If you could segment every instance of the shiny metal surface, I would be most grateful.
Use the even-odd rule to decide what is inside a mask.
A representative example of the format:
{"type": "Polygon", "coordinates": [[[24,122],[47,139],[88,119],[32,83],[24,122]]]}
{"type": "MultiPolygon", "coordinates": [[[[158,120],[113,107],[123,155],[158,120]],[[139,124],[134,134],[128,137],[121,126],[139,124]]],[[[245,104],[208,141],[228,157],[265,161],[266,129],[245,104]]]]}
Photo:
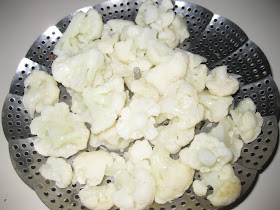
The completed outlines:
{"type": "MultiPolygon", "coordinates": [[[[191,36],[178,47],[185,50],[202,55],[208,59],[207,65],[210,69],[220,65],[227,65],[230,73],[241,75],[240,81],[242,85],[239,90],[234,96],[236,106],[244,97],[250,97],[257,104],[257,110],[264,116],[264,123],[261,135],[252,143],[244,146],[239,160],[234,165],[236,175],[240,178],[242,185],[242,195],[231,207],[235,206],[242,201],[254,186],[259,171],[264,170],[269,161],[277,143],[278,131],[277,125],[279,118],[280,107],[279,92],[271,75],[271,70],[268,62],[264,54],[258,46],[252,42],[240,28],[229,20],[202,7],[187,2],[175,1],[175,12],[183,14],[188,25],[191,36]]],[[[41,69],[51,74],[51,65],[55,57],[52,52],[62,34],[66,29],[73,16],[74,12],[46,30],[34,43],[20,63],[12,80],[9,93],[6,98],[2,112],[2,123],[4,132],[9,144],[10,158],[17,173],[25,183],[35,190],[42,201],[51,209],[86,209],[81,203],[77,194],[82,185],[71,185],[64,189],[57,188],[52,181],[45,180],[38,171],[41,165],[46,162],[46,158],[40,155],[34,150],[33,143],[34,138],[30,132],[29,126],[31,119],[22,102],[24,88],[23,81],[33,69],[41,69]]],[[[113,18],[120,18],[130,20],[134,20],[137,11],[142,1],[129,1],[125,0],[116,2],[110,1],[94,6],[102,15],[104,22],[113,18]]],[[[183,196],[165,205],[153,204],[150,209],[216,209],[202,197],[195,196],[190,187],[183,196]]],[[[61,90],[60,100],[69,104],[71,98],[63,86],[59,86],[61,90]]],[[[91,7],[80,9],[86,11],[91,7]]],[[[70,164],[73,157],[68,160],[70,164]]]]}

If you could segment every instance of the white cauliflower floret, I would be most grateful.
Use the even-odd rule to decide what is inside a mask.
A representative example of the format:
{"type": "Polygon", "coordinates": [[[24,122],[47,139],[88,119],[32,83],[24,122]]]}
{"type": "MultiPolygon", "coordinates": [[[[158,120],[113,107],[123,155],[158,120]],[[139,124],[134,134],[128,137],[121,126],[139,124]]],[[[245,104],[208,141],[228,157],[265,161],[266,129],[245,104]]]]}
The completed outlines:
{"type": "Polygon", "coordinates": [[[64,159],[58,158],[54,158],[50,157],[46,160],[48,161],[40,167],[39,171],[42,176],[46,179],[55,181],[55,184],[60,188],[65,188],[71,183],[73,175],[72,169],[70,164],[68,164],[64,159]]]}
{"type": "Polygon", "coordinates": [[[235,124],[240,132],[241,137],[244,142],[245,143],[249,143],[255,140],[257,137],[261,132],[261,128],[263,123],[263,119],[259,112],[256,112],[256,107],[253,101],[249,98],[245,98],[245,99],[241,101],[235,109],[230,111],[233,120],[235,124]]]}
{"type": "Polygon", "coordinates": [[[161,98],[159,103],[161,108],[161,114],[166,114],[167,119],[179,119],[177,123],[179,128],[184,129],[192,128],[203,119],[204,111],[203,106],[199,104],[197,93],[196,89],[190,84],[185,80],[178,80],[168,86],[165,92],[163,97],[161,98]]]}
{"type": "Polygon", "coordinates": [[[56,82],[51,75],[50,75],[46,72],[39,70],[33,70],[29,76],[25,79],[24,84],[25,88],[24,89],[23,103],[26,109],[33,119],[34,115],[34,112],[40,113],[46,106],[53,105],[58,102],[60,90],[59,89],[56,82]]]}
{"type": "Polygon", "coordinates": [[[169,153],[174,154],[180,151],[180,149],[184,146],[185,146],[193,139],[194,135],[194,128],[184,129],[180,129],[177,124],[173,122],[173,120],[172,119],[167,126],[161,126],[157,127],[159,134],[155,139],[151,141],[152,144],[157,146],[158,145],[164,147],[169,153]]]}
{"type": "Polygon", "coordinates": [[[159,15],[159,10],[156,4],[151,0],[146,0],[148,1],[144,1],[140,6],[136,17],[135,20],[136,24],[141,26],[144,27],[148,24],[155,22],[158,19],[159,15]]]}
{"type": "Polygon", "coordinates": [[[154,139],[158,134],[157,130],[154,126],[156,122],[153,116],[158,116],[160,111],[159,105],[154,102],[154,100],[146,98],[139,98],[133,97],[130,104],[122,110],[116,126],[118,135],[126,140],[131,139],[139,139],[144,136],[148,140],[154,139]]]}
{"type": "Polygon", "coordinates": [[[164,92],[168,86],[169,85],[174,82],[185,76],[186,74],[188,62],[188,58],[184,53],[180,52],[176,52],[172,58],[168,61],[163,63],[161,63],[153,68],[144,75],[144,78],[155,87],[157,88],[159,93],[163,96],[164,92]]]}
{"type": "Polygon", "coordinates": [[[133,39],[131,38],[125,39],[127,40],[117,42],[114,46],[115,52],[116,57],[121,61],[125,63],[128,63],[133,61],[136,60],[136,49],[134,47],[133,43],[133,39]]]}
{"type": "Polygon", "coordinates": [[[113,177],[118,173],[123,170],[127,170],[127,164],[125,159],[121,156],[116,153],[113,152],[111,153],[110,154],[113,159],[113,164],[109,166],[108,165],[105,173],[106,176],[109,176],[113,177]]]}
{"type": "Polygon", "coordinates": [[[155,146],[152,154],[150,158],[151,166],[151,171],[154,178],[156,182],[156,190],[155,201],[160,204],[163,204],[169,201],[177,198],[184,194],[184,192],[188,189],[191,184],[193,180],[194,172],[189,166],[185,165],[179,160],[174,160],[170,157],[170,153],[166,150],[164,148],[155,146]]]}
{"type": "Polygon", "coordinates": [[[73,166],[74,170],[77,180],[80,184],[87,184],[91,186],[95,186],[100,184],[102,181],[106,171],[106,168],[112,165],[113,163],[113,159],[109,153],[101,150],[97,151],[87,152],[82,153],[75,158],[73,162],[73,166]]]}
{"type": "Polygon", "coordinates": [[[220,141],[215,137],[210,134],[206,133],[201,133],[196,135],[195,135],[194,139],[189,147],[187,147],[180,151],[179,155],[182,162],[187,165],[194,169],[199,170],[202,172],[219,171],[225,164],[229,163],[232,159],[232,152],[228,149],[224,143],[220,141]]]}
{"type": "Polygon", "coordinates": [[[201,56],[188,52],[185,52],[188,54],[189,58],[188,68],[186,76],[186,80],[190,83],[196,88],[198,92],[200,92],[205,89],[206,80],[208,71],[207,65],[201,63],[206,62],[206,59],[201,56]]]}
{"type": "Polygon", "coordinates": [[[111,197],[113,193],[117,190],[115,186],[111,183],[107,184],[109,185],[101,186],[93,186],[86,185],[83,189],[79,191],[79,196],[83,205],[88,208],[94,210],[106,210],[112,208],[114,205],[113,201],[111,197]]]}
{"type": "Polygon", "coordinates": [[[130,143],[133,140],[125,140],[120,137],[117,132],[116,127],[114,124],[111,128],[109,128],[103,132],[102,132],[97,135],[91,133],[90,140],[90,142],[89,142],[92,147],[98,147],[101,145],[103,145],[107,147],[108,149],[113,150],[121,150],[121,151],[128,147],[130,143]]]}
{"type": "Polygon", "coordinates": [[[204,118],[207,119],[212,122],[218,122],[227,116],[229,112],[229,108],[231,105],[233,101],[233,99],[231,96],[227,96],[223,97],[217,96],[211,94],[206,90],[203,91],[198,93],[200,105],[201,104],[203,105],[205,109],[204,118]]]}
{"type": "Polygon", "coordinates": [[[129,86],[129,89],[134,93],[134,97],[141,97],[153,99],[156,102],[158,102],[159,98],[159,94],[156,88],[149,83],[143,78],[142,78],[138,80],[133,80],[129,86]]]}
{"type": "Polygon", "coordinates": [[[207,198],[212,204],[212,205],[217,207],[221,206],[225,206],[230,204],[234,202],[240,195],[242,189],[240,181],[236,175],[234,173],[233,169],[230,164],[226,164],[220,171],[216,172],[203,173],[199,172],[201,180],[195,180],[193,186],[194,193],[200,196],[202,196],[206,195],[205,187],[206,188],[206,190],[209,185],[213,187],[213,193],[207,196],[207,198]]]}
{"type": "Polygon", "coordinates": [[[89,136],[89,131],[80,117],[74,113],[70,113],[68,105],[62,102],[63,103],[58,103],[53,107],[47,107],[41,112],[41,116],[34,118],[30,124],[30,128],[32,133],[39,137],[34,141],[34,146],[36,150],[40,154],[45,156],[58,157],[62,157],[67,158],[86,148],[89,136]]]}
{"type": "Polygon", "coordinates": [[[104,68],[104,57],[102,53],[98,50],[93,48],[85,52],[69,57],[59,57],[55,59],[52,65],[52,71],[54,79],[58,82],[62,83],[65,87],[70,88],[78,92],[82,92],[84,88],[92,86],[94,84],[95,78],[97,71],[102,71],[104,68]]]}
{"type": "Polygon", "coordinates": [[[137,140],[129,149],[127,153],[125,153],[125,158],[134,164],[137,164],[142,161],[145,160],[149,159],[149,158],[152,153],[152,148],[148,141],[146,140],[137,140]]]}
{"type": "Polygon", "coordinates": [[[232,158],[231,163],[234,163],[240,156],[241,150],[243,146],[243,142],[239,139],[239,132],[237,128],[235,126],[233,120],[229,117],[225,117],[227,118],[222,119],[216,127],[211,130],[210,134],[217,138],[222,142],[224,142],[228,149],[229,148],[230,149],[233,155],[233,160],[232,158]]]}
{"type": "Polygon", "coordinates": [[[117,191],[112,194],[112,198],[116,206],[123,210],[135,209],[138,210],[146,208],[153,203],[155,197],[156,185],[153,177],[150,172],[150,165],[146,162],[142,161],[136,165],[130,164],[130,170],[125,170],[119,171],[115,176],[115,183],[119,187],[118,191],[117,191]]]}
{"type": "Polygon", "coordinates": [[[153,41],[150,41],[148,47],[146,54],[150,61],[153,65],[158,65],[161,63],[166,63],[174,56],[175,52],[170,48],[163,43],[157,40],[153,41]]]}
{"type": "Polygon", "coordinates": [[[68,55],[72,55],[78,53],[81,48],[96,39],[100,38],[102,33],[103,27],[103,21],[101,16],[95,9],[91,9],[86,13],[80,11],[75,14],[69,25],[67,29],[64,33],[59,42],[54,49],[54,53],[59,56],[64,54],[68,55]]]}
{"type": "Polygon", "coordinates": [[[234,94],[239,88],[239,83],[236,77],[232,76],[229,76],[227,72],[227,67],[225,66],[221,66],[213,69],[209,75],[207,77],[206,82],[206,86],[211,94],[218,96],[228,96],[234,94]]]}
{"type": "Polygon", "coordinates": [[[83,99],[85,103],[89,110],[91,117],[91,126],[92,124],[91,130],[93,134],[97,134],[113,126],[121,111],[125,104],[126,96],[124,89],[124,80],[120,77],[112,77],[106,82],[102,85],[96,88],[90,87],[84,89],[83,94],[83,99]]]}

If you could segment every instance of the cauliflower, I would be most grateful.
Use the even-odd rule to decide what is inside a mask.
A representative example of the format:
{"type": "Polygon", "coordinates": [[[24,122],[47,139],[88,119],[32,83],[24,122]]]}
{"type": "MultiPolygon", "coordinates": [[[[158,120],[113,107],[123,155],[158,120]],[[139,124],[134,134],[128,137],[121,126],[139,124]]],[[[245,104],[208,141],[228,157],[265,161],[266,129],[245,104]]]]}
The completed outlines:
{"type": "Polygon", "coordinates": [[[60,188],[65,188],[71,183],[73,174],[72,170],[71,165],[67,163],[64,159],[58,158],[49,157],[47,160],[47,162],[40,167],[39,171],[42,176],[46,179],[55,181],[55,184],[60,188]]]}
{"type": "Polygon", "coordinates": [[[89,142],[92,147],[98,147],[101,145],[103,145],[107,147],[108,149],[113,150],[121,150],[121,151],[128,147],[131,141],[134,141],[130,139],[126,140],[123,139],[118,135],[117,130],[115,125],[114,125],[110,128],[109,128],[103,132],[102,132],[97,135],[91,133],[90,140],[90,142],[89,142]]]}
{"type": "Polygon", "coordinates": [[[135,165],[128,162],[130,166],[128,170],[122,170],[118,172],[115,176],[115,183],[119,187],[118,191],[117,191],[112,194],[112,198],[116,206],[123,210],[134,209],[138,210],[146,208],[153,203],[155,197],[156,187],[155,181],[153,177],[150,172],[150,167],[148,162],[143,161],[135,165]]]}
{"type": "Polygon", "coordinates": [[[185,165],[179,160],[173,160],[170,156],[168,151],[161,147],[155,146],[152,154],[150,158],[151,168],[151,172],[156,182],[156,188],[155,201],[160,204],[163,204],[169,201],[177,198],[184,194],[184,192],[188,189],[191,184],[193,180],[194,172],[189,166],[185,165]]]}
{"type": "Polygon", "coordinates": [[[231,163],[234,163],[240,156],[241,150],[243,146],[243,142],[239,139],[239,132],[237,128],[235,126],[233,120],[229,117],[225,117],[227,118],[222,119],[216,127],[211,130],[210,134],[215,137],[217,138],[227,146],[231,151],[233,155],[233,160],[232,158],[231,163]]]}
{"type": "Polygon", "coordinates": [[[158,134],[157,129],[153,126],[156,122],[153,116],[158,116],[160,111],[159,105],[154,102],[154,100],[146,98],[139,98],[133,97],[129,105],[122,110],[116,126],[118,135],[126,140],[131,139],[138,139],[144,136],[146,139],[151,140],[155,138],[158,134]]]}
{"type": "Polygon", "coordinates": [[[86,127],[84,123],[78,115],[69,112],[69,108],[68,105],[62,102],[63,103],[58,103],[54,106],[45,108],[41,113],[41,116],[34,118],[31,123],[30,127],[32,134],[39,136],[34,142],[34,146],[38,153],[44,156],[58,157],[62,157],[67,158],[86,148],[89,136],[89,131],[86,127]]]}
{"type": "Polygon", "coordinates": [[[54,49],[54,53],[59,56],[64,55],[70,55],[77,54],[82,47],[88,44],[94,40],[100,38],[102,33],[103,27],[103,23],[101,15],[94,9],[90,9],[87,13],[80,11],[75,14],[69,25],[67,29],[64,33],[59,42],[54,49]]]}
{"type": "Polygon", "coordinates": [[[185,76],[186,74],[188,62],[188,58],[187,57],[184,53],[180,52],[176,52],[172,58],[167,62],[161,63],[153,68],[144,75],[144,78],[155,87],[157,88],[159,93],[163,96],[164,92],[169,85],[174,82],[185,76]]]}
{"type": "Polygon", "coordinates": [[[189,58],[188,68],[186,76],[186,78],[184,78],[196,88],[198,92],[200,92],[205,89],[206,80],[208,71],[208,69],[206,65],[200,63],[206,62],[206,59],[203,57],[189,52],[185,52],[188,54],[189,58]]]}
{"type": "Polygon", "coordinates": [[[138,80],[133,80],[129,86],[129,89],[134,93],[134,97],[141,97],[153,99],[156,102],[158,102],[159,98],[159,94],[156,88],[149,83],[143,78],[142,78],[138,80]]]}
{"type": "Polygon", "coordinates": [[[227,67],[225,66],[221,66],[213,69],[209,75],[207,77],[206,82],[206,86],[211,94],[222,97],[224,96],[228,96],[234,94],[239,88],[239,83],[236,77],[232,76],[229,76],[227,72],[227,67]]]}
{"type": "Polygon", "coordinates": [[[207,196],[207,198],[212,204],[213,205],[217,207],[221,206],[225,206],[230,204],[234,202],[240,195],[242,187],[240,181],[237,176],[235,176],[233,169],[230,164],[226,164],[220,171],[216,172],[211,172],[205,173],[199,172],[201,180],[195,180],[193,184],[193,189],[194,193],[200,196],[202,196],[206,195],[206,190],[208,185],[212,186],[213,188],[213,193],[207,196]]]}
{"type": "Polygon", "coordinates": [[[86,184],[91,186],[95,186],[99,185],[102,181],[106,171],[106,168],[112,165],[113,163],[113,159],[111,155],[107,152],[100,150],[98,151],[86,152],[82,153],[75,158],[73,162],[73,166],[74,170],[77,180],[80,184],[86,184]]]}
{"type": "Polygon", "coordinates": [[[163,96],[160,100],[159,104],[161,108],[161,114],[166,114],[168,119],[178,119],[176,123],[179,129],[187,129],[192,128],[203,119],[204,111],[203,106],[199,104],[197,93],[196,89],[190,84],[184,80],[178,80],[168,86],[163,96]]]}
{"type": "Polygon", "coordinates": [[[223,97],[213,95],[206,90],[203,91],[198,93],[200,105],[201,104],[203,105],[205,109],[204,118],[207,119],[212,122],[218,122],[227,116],[229,112],[229,108],[231,105],[233,101],[233,99],[231,96],[227,96],[223,97]]]}
{"type": "Polygon", "coordinates": [[[114,125],[117,118],[125,104],[126,96],[124,89],[124,82],[122,78],[117,76],[110,79],[102,85],[96,88],[90,87],[84,89],[83,94],[83,99],[85,103],[89,110],[91,117],[91,126],[92,124],[91,130],[93,134],[97,134],[104,131],[114,125]]]}
{"type": "Polygon", "coordinates": [[[151,141],[152,144],[161,146],[165,147],[165,148],[169,153],[174,154],[180,151],[180,149],[184,146],[185,146],[193,139],[194,135],[194,128],[184,129],[180,129],[177,124],[172,121],[171,120],[167,126],[161,126],[157,127],[159,134],[155,139],[151,141]]]}
{"type": "Polygon", "coordinates": [[[136,60],[136,49],[135,49],[133,44],[133,40],[132,38],[128,38],[128,39],[121,41],[117,42],[114,46],[115,54],[117,58],[121,61],[125,63],[128,63],[136,60]]]}
{"type": "Polygon", "coordinates": [[[109,185],[101,186],[93,186],[86,185],[83,189],[79,191],[79,196],[83,205],[88,208],[90,209],[97,210],[105,210],[109,209],[114,206],[114,205],[113,201],[111,197],[113,193],[117,190],[115,186],[111,183],[107,184],[109,185]]]}
{"type": "Polygon", "coordinates": [[[156,4],[151,0],[146,0],[148,1],[144,1],[140,6],[137,15],[135,19],[136,24],[141,26],[144,27],[148,24],[155,22],[158,18],[159,16],[159,12],[160,12],[156,4]]]}
{"type": "Polygon", "coordinates": [[[46,106],[53,105],[58,102],[60,90],[59,89],[56,82],[51,75],[50,75],[46,72],[39,70],[33,70],[29,76],[25,79],[24,84],[25,88],[24,89],[23,103],[25,107],[33,119],[34,115],[34,112],[40,113],[46,106]]]}
{"type": "Polygon", "coordinates": [[[78,92],[82,92],[84,88],[92,86],[94,84],[95,78],[97,71],[103,71],[104,67],[104,57],[102,53],[98,50],[93,48],[85,52],[76,55],[68,57],[59,57],[55,59],[52,65],[52,71],[54,79],[58,82],[62,83],[65,87],[70,88],[78,92]]]}
{"type": "Polygon", "coordinates": [[[228,149],[224,143],[220,141],[215,137],[210,134],[206,133],[202,133],[195,135],[194,139],[189,147],[182,149],[179,154],[181,161],[185,164],[189,166],[194,169],[199,170],[202,172],[218,171],[226,164],[232,160],[232,152],[228,149]]]}
{"type": "Polygon", "coordinates": [[[125,159],[121,156],[116,153],[113,152],[111,153],[110,154],[113,159],[113,164],[109,166],[107,166],[105,174],[106,176],[110,176],[113,177],[118,173],[123,170],[127,170],[127,164],[125,159]]]}
{"type": "Polygon", "coordinates": [[[261,132],[261,128],[263,123],[263,119],[258,111],[257,113],[256,111],[256,107],[253,101],[249,98],[246,98],[242,101],[241,101],[235,109],[230,111],[234,123],[237,127],[240,132],[241,137],[244,142],[245,143],[249,143],[255,140],[257,137],[261,132]]]}
{"type": "Polygon", "coordinates": [[[137,140],[129,149],[127,153],[125,153],[125,155],[126,159],[130,161],[131,163],[136,164],[140,162],[141,161],[149,159],[152,153],[152,148],[151,146],[147,140],[137,140]]]}

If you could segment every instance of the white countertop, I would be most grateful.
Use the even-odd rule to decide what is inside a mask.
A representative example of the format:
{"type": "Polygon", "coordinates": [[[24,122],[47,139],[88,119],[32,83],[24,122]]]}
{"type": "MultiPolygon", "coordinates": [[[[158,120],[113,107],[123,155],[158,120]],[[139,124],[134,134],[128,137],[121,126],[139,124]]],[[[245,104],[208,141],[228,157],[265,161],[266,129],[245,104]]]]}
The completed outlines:
{"type": "MultiPolygon", "coordinates": [[[[0,101],[1,107],[9,89],[10,83],[20,61],[24,56],[32,44],[48,27],[55,24],[61,19],[77,9],[87,6],[92,6],[101,2],[100,0],[95,1],[91,0],[27,0],[23,1],[10,0],[6,1],[1,1],[0,14],[0,30],[1,76],[0,101]]],[[[274,79],[280,88],[280,72],[279,65],[280,43],[279,39],[280,29],[279,25],[280,17],[280,1],[276,0],[210,0],[190,0],[190,2],[200,5],[215,13],[225,17],[232,21],[242,28],[251,40],[257,44],[263,51],[269,60],[273,73],[274,79]]],[[[22,210],[41,210],[48,209],[31,189],[23,183],[14,170],[11,164],[8,149],[8,145],[1,128],[0,135],[0,156],[2,164],[0,166],[1,175],[0,184],[0,209],[11,210],[21,209],[22,210]]],[[[255,187],[248,197],[235,209],[242,210],[253,209],[257,210],[270,209],[270,210],[279,209],[280,203],[279,194],[280,196],[280,152],[278,151],[272,162],[266,170],[260,175],[255,187]]]]}

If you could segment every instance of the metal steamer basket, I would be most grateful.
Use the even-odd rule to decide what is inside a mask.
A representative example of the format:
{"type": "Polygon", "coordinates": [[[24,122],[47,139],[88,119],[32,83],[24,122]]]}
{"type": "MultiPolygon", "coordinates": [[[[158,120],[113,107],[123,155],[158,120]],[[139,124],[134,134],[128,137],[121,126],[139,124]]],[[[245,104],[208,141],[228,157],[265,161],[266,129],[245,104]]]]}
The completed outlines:
{"type": "MultiPolygon", "coordinates": [[[[264,120],[262,131],[258,138],[250,144],[245,144],[241,152],[241,156],[233,166],[236,174],[241,181],[242,187],[241,195],[236,202],[225,208],[233,208],[245,198],[254,186],[259,173],[264,170],[273,157],[278,140],[278,124],[280,108],[280,99],[277,87],[272,77],[272,73],[266,57],[259,47],[251,41],[237,25],[225,18],[197,5],[176,0],[174,11],[182,14],[189,27],[190,37],[181,44],[179,48],[201,55],[207,59],[207,65],[209,69],[222,65],[227,65],[230,73],[238,74],[241,85],[240,89],[234,96],[234,105],[238,104],[243,98],[250,97],[255,103],[264,120]]],[[[64,189],[58,188],[54,182],[43,178],[38,171],[48,158],[36,153],[33,142],[36,137],[31,134],[29,126],[32,119],[23,105],[22,98],[24,91],[24,80],[33,69],[40,69],[51,74],[51,64],[56,57],[52,51],[69,24],[75,12],[64,18],[55,25],[47,29],[32,45],[26,55],[21,61],[12,80],[9,92],[4,103],[2,113],[2,122],[4,133],[9,143],[10,157],[15,170],[23,181],[35,191],[43,202],[51,209],[87,209],[82,204],[77,193],[83,186],[76,184],[71,185],[64,189]]],[[[119,19],[134,20],[139,7],[142,1],[118,0],[120,1],[107,1],[94,7],[103,17],[104,22],[113,19],[119,19]]],[[[162,205],[154,203],[149,209],[189,209],[215,209],[205,197],[196,196],[190,187],[183,195],[175,200],[162,205]]],[[[70,105],[71,99],[64,86],[60,85],[60,100],[70,105]]],[[[111,183],[111,179],[105,178],[104,183],[111,183]]],[[[70,164],[75,156],[67,160],[70,164]]],[[[91,7],[87,7],[80,10],[86,11],[91,7]]],[[[214,189],[209,188],[208,195],[214,189]]],[[[95,150],[89,146],[88,151],[95,150]]]]}

